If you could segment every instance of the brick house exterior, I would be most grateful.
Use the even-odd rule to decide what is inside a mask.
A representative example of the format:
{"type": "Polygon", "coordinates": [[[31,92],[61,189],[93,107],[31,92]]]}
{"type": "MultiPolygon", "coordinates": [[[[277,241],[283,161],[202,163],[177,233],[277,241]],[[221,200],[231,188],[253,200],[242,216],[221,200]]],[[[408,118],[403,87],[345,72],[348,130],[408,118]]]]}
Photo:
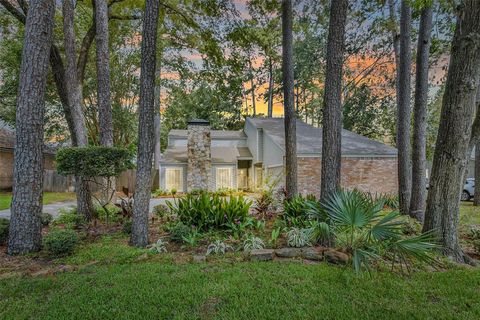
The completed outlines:
{"type": "MultiPolygon", "coordinates": [[[[397,157],[342,157],[341,176],[341,186],[347,189],[351,189],[355,188],[362,191],[383,194],[395,194],[398,190],[397,167],[397,157]]],[[[321,165],[321,157],[298,157],[298,189],[301,194],[313,194],[320,197],[321,165]]]]}
{"type": "MultiPolygon", "coordinates": [[[[199,119],[189,123],[188,130],[173,130],[169,132],[168,145],[159,163],[160,173],[160,188],[169,190],[186,191],[198,188],[197,184],[189,181],[207,179],[209,183],[203,182],[211,189],[227,188],[252,190],[263,187],[265,181],[278,181],[278,187],[284,186],[285,176],[284,120],[280,118],[266,118],[257,117],[246,119],[245,128],[240,131],[210,130],[207,122],[199,119]],[[198,167],[202,162],[201,170],[193,170],[192,163],[198,167]],[[211,161],[205,161],[205,155],[210,153],[211,161]],[[202,177],[198,177],[197,171],[202,173],[202,177]],[[190,141],[197,141],[193,145],[190,141]]],[[[371,193],[396,193],[398,189],[397,182],[397,149],[346,130],[342,130],[342,156],[341,183],[342,187],[350,189],[354,188],[371,193]]],[[[297,120],[298,189],[300,193],[320,196],[322,133],[321,129],[297,120]]]]}
{"type": "MultiPolygon", "coordinates": [[[[7,124],[0,120],[0,190],[11,190],[13,186],[13,178],[14,156],[15,133],[14,129],[7,124]]],[[[44,170],[53,170],[55,167],[55,154],[53,149],[46,146],[44,154],[44,170]]]]}

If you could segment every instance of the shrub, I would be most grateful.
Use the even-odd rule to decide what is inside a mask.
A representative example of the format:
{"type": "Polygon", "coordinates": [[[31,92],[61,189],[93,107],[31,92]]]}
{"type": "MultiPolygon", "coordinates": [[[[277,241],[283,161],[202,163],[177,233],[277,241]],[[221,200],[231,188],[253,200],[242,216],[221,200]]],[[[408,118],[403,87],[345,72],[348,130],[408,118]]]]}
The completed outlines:
{"type": "Polygon", "coordinates": [[[154,214],[159,217],[161,218],[162,217],[168,216],[170,212],[170,210],[168,206],[164,204],[158,204],[160,205],[156,205],[153,209],[154,214]]]}
{"type": "Polygon", "coordinates": [[[216,240],[207,247],[207,255],[214,254],[224,254],[229,250],[233,251],[233,247],[227,244],[220,240],[216,240]]]}
{"type": "Polygon", "coordinates": [[[309,195],[305,198],[300,195],[296,195],[288,200],[284,200],[284,211],[282,217],[291,226],[303,228],[308,224],[308,221],[314,218],[318,218],[318,214],[314,213],[321,213],[321,208],[319,203],[313,195],[309,195]]]}
{"type": "Polygon", "coordinates": [[[405,237],[402,230],[403,224],[397,211],[386,214],[382,211],[384,203],[381,199],[373,201],[358,191],[341,191],[336,193],[323,205],[328,215],[330,230],[334,235],[337,245],[350,255],[353,268],[358,273],[365,269],[369,270],[373,262],[383,258],[389,260],[392,264],[399,263],[408,266],[412,260],[429,263],[434,263],[431,253],[439,247],[433,242],[434,238],[432,233],[421,234],[417,236],[405,237]]]}
{"type": "Polygon", "coordinates": [[[155,197],[164,196],[168,195],[168,192],[166,190],[160,189],[156,189],[153,193],[152,191],[152,196],[155,197]]]}
{"type": "Polygon", "coordinates": [[[244,240],[243,245],[243,250],[246,251],[257,250],[265,248],[265,244],[261,238],[251,235],[244,240]]]}
{"type": "Polygon", "coordinates": [[[480,240],[475,240],[474,242],[473,240],[473,245],[474,249],[477,254],[480,254],[480,240]]]}
{"type": "Polygon", "coordinates": [[[201,230],[208,230],[214,228],[220,229],[225,228],[232,223],[244,222],[246,220],[251,202],[246,200],[241,196],[238,197],[222,198],[217,195],[212,195],[206,192],[202,192],[197,195],[188,194],[183,198],[177,200],[176,205],[171,202],[167,201],[167,205],[170,209],[171,213],[176,215],[180,221],[187,225],[194,226],[201,230]]]}
{"type": "Polygon", "coordinates": [[[254,210],[259,214],[263,216],[264,216],[272,211],[274,202],[274,198],[272,192],[270,192],[266,190],[262,191],[260,196],[259,198],[255,200],[254,210]]]}
{"type": "Polygon", "coordinates": [[[53,218],[53,216],[51,214],[47,213],[41,213],[40,217],[41,219],[42,226],[47,226],[52,222],[53,218]]]}
{"type": "Polygon", "coordinates": [[[192,230],[192,229],[183,223],[181,222],[176,223],[173,227],[169,229],[170,235],[170,239],[175,242],[179,242],[179,243],[184,241],[184,238],[188,237],[188,236],[192,230]]]}
{"type": "Polygon", "coordinates": [[[60,174],[67,175],[73,175],[90,178],[97,177],[112,177],[117,176],[124,171],[134,167],[133,162],[134,154],[129,150],[125,148],[112,147],[90,146],[88,147],[71,147],[58,150],[56,157],[57,169],[60,174]]]}
{"type": "Polygon", "coordinates": [[[8,238],[9,230],[9,226],[10,222],[9,220],[4,218],[0,218],[0,245],[2,245],[7,242],[8,238]]]}
{"type": "Polygon", "coordinates": [[[86,222],[85,221],[84,217],[78,214],[77,215],[76,208],[69,211],[64,210],[60,210],[60,214],[57,218],[53,220],[53,224],[56,225],[63,225],[67,228],[71,229],[82,225],[86,222]]]}
{"type": "Polygon", "coordinates": [[[43,240],[43,245],[46,250],[53,255],[58,256],[67,255],[73,252],[74,249],[78,242],[78,237],[75,231],[68,229],[57,229],[52,231],[45,236],[43,240]]]}
{"type": "Polygon", "coordinates": [[[95,216],[100,220],[104,222],[118,222],[120,221],[122,217],[120,214],[122,212],[121,209],[115,206],[111,205],[107,205],[104,207],[98,205],[96,206],[95,207],[95,216]]]}
{"type": "Polygon", "coordinates": [[[287,232],[287,245],[290,247],[298,247],[296,248],[304,247],[312,245],[311,244],[310,240],[312,235],[312,230],[308,228],[297,228],[295,227],[293,228],[287,232]]]}

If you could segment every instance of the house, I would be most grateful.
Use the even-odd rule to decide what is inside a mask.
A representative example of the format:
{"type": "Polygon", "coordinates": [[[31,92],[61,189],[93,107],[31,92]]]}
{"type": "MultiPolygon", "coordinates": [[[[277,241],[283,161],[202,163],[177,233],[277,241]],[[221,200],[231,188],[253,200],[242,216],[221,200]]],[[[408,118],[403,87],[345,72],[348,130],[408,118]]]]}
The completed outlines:
{"type": "MultiPolygon", "coordinates": [[[[168,190],[173,189],[182,192],[198,189],[214,190],[223,188],[254,189],[261,187],[268,177],[278,177],[280,184],[284,184],[285,176],[284,118],[247,118],[244,129],[240,131],[211,130],[207,120],[193,120],[189,122],[187,130],[170,130],[168,137],[168,145],[160,161],[160,188],[168,190]]],[[[397,149],[346,130],[342,130],[342,156],[341,183],[343,187],[354,188],[375,193],[397,193],[397,149]]],[[[320,194],[322,136],[322,129],[297,120],[298,187],[302,194],[320,194]]]]}
{"type": "MultiPolygon", "coordinates": [[[[13,186],[14,151],[15,139],[15,130],[10,126],[2,120],[0,118],[0,190],[11,190],[13,186]]],[[[44,151],[44,169],[49,170],[53,170],[55,166],[54,164],[55,154],[55,150],[51,147],[46,145],[44,151]]]]}

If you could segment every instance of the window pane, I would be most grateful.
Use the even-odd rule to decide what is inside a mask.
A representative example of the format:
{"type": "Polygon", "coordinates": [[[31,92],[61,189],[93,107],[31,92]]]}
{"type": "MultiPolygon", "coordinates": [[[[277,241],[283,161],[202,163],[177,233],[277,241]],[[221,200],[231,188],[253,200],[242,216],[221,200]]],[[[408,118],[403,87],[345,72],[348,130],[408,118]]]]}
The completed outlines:
{"type": "Polygon", "coordinates": [[[178,191],[182,191],[182,176],[181,172],[182,170],[178,168],[170,168],[165,170],[165,188],[168,190],[176,189],[178,191]]]}
{"type": "Polygon", "coordinates": [[[232,172],[231,168],[217,168],[216,171],[216,185],[217,189],[227,188],[231,188],[232,186],[232,179],[231,172],[232,172]]]}

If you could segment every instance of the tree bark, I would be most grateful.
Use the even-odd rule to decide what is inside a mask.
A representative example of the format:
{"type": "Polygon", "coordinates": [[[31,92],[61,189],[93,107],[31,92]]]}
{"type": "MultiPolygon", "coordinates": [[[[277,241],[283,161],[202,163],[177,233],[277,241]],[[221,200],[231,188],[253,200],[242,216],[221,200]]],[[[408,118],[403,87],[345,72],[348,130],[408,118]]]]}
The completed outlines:
{"type": "Polygon", "coordinates": [[[253,74],[253,67],[249,56],[249,59],[248,64],[249,62],[250,76],[251,94],[251,98],[253,113],[253,117],[256,117],[256,101],[255,90],[255,86],[253,74]]]}
{"type": "Polygon", "coordinates": [[[348,0],[331,1],[329,29],[327,48],[324,103],[323,110],[322,145],[322,155],[321,160],[322,164],[321,175],[321,201],[327,201],[340,187],[341,149],[342,115],[342,75],[345,46],[344,42],[345,34],[346,21],[348,10],[348,0]]]}
{"type": "Polygon", "coordinates": [[[106,0],[96,0],[95,3],[96,42],[96,56],[97,78],[97,97],[99,120],[100,142],[102,146],[113,146],[113,128],[110,92],[109,42],[108,25],[108,5],[106,0]]]}
{"type": "Polygon", "coordinates": [[[157,37],[157,28],[159,12],[159,0],[147,0],[143,24],[143,30],[141,50],[142,55],[140,83],[139,120],[139,136],[137,166],[136,185],[134,201],[131,242],[133,246],[144,247],[148,244],[148,225],[149,203],[151,192],[151,182],[152,160],[154,144],[155,84],[156,55],[157,37]]]}
{"type": "Polygon", "coordinates": [[[422,222],[423,220],[426,196],[426,142],[427,120],[428,84],[429,56],[430,46],[431,42],[430,38],[431,34],[433,9],[429,6],[424,8],[421,13],[420,25],[418,39],[416,65],[414,116],[413,142],[412,153],[412,183],[410,209],[410,216],[422,222]]]}
{"type": "Polygon", "coordinates": [[[476,0],[467,0],[459,9],[456,29],[452,42],[449,67],[445,90],[442,105],[441,118],[435,150],[430,184],[427,201],[423,231],[436,230],[445,255],[458,262],[468,262],[469,260],[460,247],[458,239],[458,230],[460,194],[463,187],[465,168],[470,156],[468,148],[472,130],[472,121],[475,111],[475,101],[476,91],[480,78],[480,2],[476,0]]]}
{"type": "Polygon", "coordinates": [[[269,78],[268,97],[268,117],[270,117],[270,119],[273,115],[273,88],[274,84],[273,73],[273,64],[271,59],[269,59],[269,78]]]}
{"type": "Polygon", "coordinates": [[[398,85],[397,128],[398,169],[399,205],[399,209],[402,214],[408,214],[410,205],[411,189],[412,184],[411,179],[412,175],[410,157],[410,132],[411,110],[410,102],[411,96],[411,62],[412,58],[411,49],[411,9],[407,0],[402,0],[401,5],[400,34],[400,57],[398,75],[398,85]]]}
{"type": "Polygon", "coordinates": [[[30,3],[30,7],[26,18],[25,35],[20,72],[16,114],[16,127],[14,159],[14,186],[9,233],[8,254],[21,254],[39,250],[41,246],[41,223],[43,184],[43,123],[46,85],[49,63],[49,56],[53,38],[55,4],[54,0],[38,0],[30,3]]]}
{"type": "Polygon", "coordinates": [[[291,0],[282,0],[282,68],[284,103],[284,116],[285,138],[285,159],[286,181],[286,186],[287,198],[291,198],[298,193],[297,178],[297,155],[296,132],[296,117],[294,107],[294,81],[293,58],[293,12],[291,0]]]}
{"type": "MultiPolygon", "coordinates": [[[[85,148],[88,144],[87,134],[82,105],[83,96],[81,83],[78,78],[77,63],[75,43],[74,18],[74,5],[72,0],[64,0],[62,3],[64,42],[66,63],[65,76],[64,82],[66,87],[68,108],[72,119],[74,136],[76,137],[74,145],[85,148]]],[[[77,213],[85,217],[87,221],[91,221],[93,210],[93,205],[89,186],[87,181],[84,178],[76,176],[75,179],[75,186],[77,198],[77,213]]]]}

